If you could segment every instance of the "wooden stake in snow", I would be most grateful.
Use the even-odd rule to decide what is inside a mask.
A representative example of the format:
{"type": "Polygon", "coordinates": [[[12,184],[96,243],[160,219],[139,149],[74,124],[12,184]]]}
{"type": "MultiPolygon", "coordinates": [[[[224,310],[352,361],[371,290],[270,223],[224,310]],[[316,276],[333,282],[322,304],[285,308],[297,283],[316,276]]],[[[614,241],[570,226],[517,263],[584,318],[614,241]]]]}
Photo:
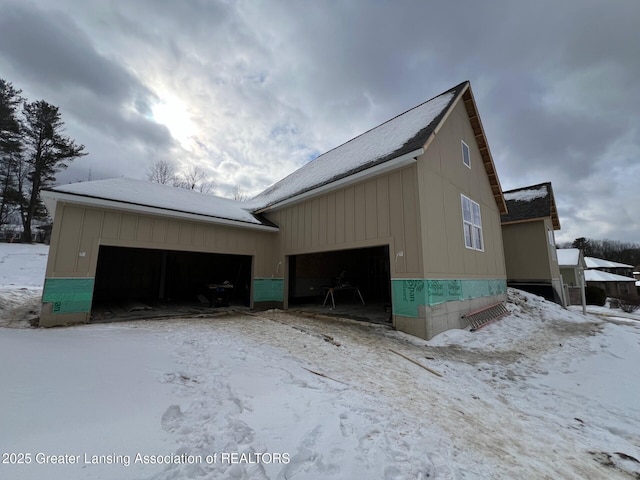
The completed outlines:
{"type": "Polygon", "coordinates": [[[345,385],[349,385],[348,384],[339,380],[333,378],[320,372],[314,371],[307,368],[305,367],[301,367],[305,370],[306,370],[311,373],[334,381],[345,385]]]}
{"type": "Polygon", "coordinates": [[[389,349],[392,353],[396,354],[422,368],[435,375],[442,378],[442,374],[425,366],[418,362],[398,352],[391,349],[389,349]]]}

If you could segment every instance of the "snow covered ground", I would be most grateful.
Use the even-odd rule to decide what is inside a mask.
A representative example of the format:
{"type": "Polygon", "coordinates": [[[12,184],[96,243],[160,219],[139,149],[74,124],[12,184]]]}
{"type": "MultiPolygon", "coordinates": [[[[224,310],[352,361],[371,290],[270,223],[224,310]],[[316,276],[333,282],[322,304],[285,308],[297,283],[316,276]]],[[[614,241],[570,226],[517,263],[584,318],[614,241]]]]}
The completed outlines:
{"type": "Polygon", "coordinates": [[[564,310],[535,296],[511,290],[508,316],[473,333],[465,330],[448,331],[427,342],[378,325],[318,317],[311,318],[274,311],[232,317],[167,319],[49,329],[30,329],[27,324],[44,275],[46,246],[0,245],[0,417],[0,478],[21,479],[337,479],[640,478],[640,384],[637,373],[640,362],[640,316],[602,311],[605,317],[564,310]]]}

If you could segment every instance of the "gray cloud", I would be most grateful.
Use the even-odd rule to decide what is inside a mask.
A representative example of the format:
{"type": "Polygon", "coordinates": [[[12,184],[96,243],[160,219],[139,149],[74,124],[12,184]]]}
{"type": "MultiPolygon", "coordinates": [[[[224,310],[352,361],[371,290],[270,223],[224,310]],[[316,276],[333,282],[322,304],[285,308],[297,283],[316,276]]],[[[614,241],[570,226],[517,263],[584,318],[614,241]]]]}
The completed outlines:
{"type": "Polygon", "coordinates": [[[591,0],[516,2],[506,0],[445,2],[402,1],[284,2],[140,1],[93,2],[58,0],[54,11],[45,0],[34,3],[3,3],[0,21],[0,65],[14,83],[30,95],[45,96],[62,107],[70,129],[91,153],[76,168],[113,172],[144,178],[144,169],[156,158],[167,158],[179,166],[194,163],[205,166],[223,195],[235,188],[255,194],[315,156],[465,80],[471,81],[504,189],[552,180],[563,227],[560,241],[582,236],[604,237],[640,242],[640,225],[631,200],[640,187],[638,160],[640,153],[640,92],[635,88],[640,71],[636,22],[640,12],[637,0],[591,0]],[[178,124],[153,119],[157,103],[166,101],[182,103],[193,126],[189,139],[181,138],[178,124]]]}

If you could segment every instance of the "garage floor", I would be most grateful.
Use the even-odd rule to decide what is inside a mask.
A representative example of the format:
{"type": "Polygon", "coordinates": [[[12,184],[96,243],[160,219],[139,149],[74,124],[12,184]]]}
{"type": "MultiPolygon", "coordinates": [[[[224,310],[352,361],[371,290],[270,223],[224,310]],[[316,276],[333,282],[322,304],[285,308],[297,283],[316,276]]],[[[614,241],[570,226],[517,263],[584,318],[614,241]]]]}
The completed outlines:
{"type": "Polygon", "coordinates": [[[335,308],[332,306],[324,306],[317,304],[304,304],[292,306],[288,312],[293,312],[297,311],[338,317],[364,321],[380,324],[391,324],[391,313],[389,304],[377,303],[364,305],[356,303],[343,303],[337,302],[335,308]]]}
{"type": "MultiPolygon", "coordinates": [[[[151,304],[133,301],[125,303],[117,303],[95,304],[92,309],[92,323],[101,323],[176,317],[213,317],[238,313],[249,313],[250,308],[242,306],[235,306],[212,308],[205,304],[198,302],[187,302],[164,304],[159,303],[151,304]]],[[[335,309],[331,306],[322,306],[318,304],[303,304],[292,306],[288,312],[296,312],[331,316],[382,324],[391,324],[389,306],[381,303],[364,305],[352,303],[337,304],[335,309]]]]}

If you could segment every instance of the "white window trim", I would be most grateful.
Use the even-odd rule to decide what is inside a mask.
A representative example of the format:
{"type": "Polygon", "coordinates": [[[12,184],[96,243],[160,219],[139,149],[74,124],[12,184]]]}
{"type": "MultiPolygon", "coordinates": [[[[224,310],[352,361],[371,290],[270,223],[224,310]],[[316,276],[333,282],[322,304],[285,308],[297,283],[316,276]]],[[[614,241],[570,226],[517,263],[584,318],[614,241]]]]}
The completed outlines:
{"type": "Polygon", "coordinates": [[[481,215],[481,209],[479,204],[463,194],[461,194],[461,203],[463,226],[463,235],[465,247],[468,249],[484,252],[484,243],[482,222],[481,215]],[[469,202],[470,221],[465,218],[465,201],[469,202]],[[477,208],[477,210],[479,223],[475,223],[473,211],[474,204],[477,208]],[[467,226],[470,230],[470,244],[467,243],[467,234],[466,236],[467,226]],[[479,241],[480,245],[477,245],[477,239],[473,232],[479,232],[479,241]]]}
{"type": "Polygon", "coordinates": [[[463,163],[467,168],[471,169],[471,164],[470,149],[468,145],[462,140],[461,142],[462,154],[463,163]],[[468,165],[465,161],[465,149],[467,153],[466,157],[468,158],[468,165]]]}

